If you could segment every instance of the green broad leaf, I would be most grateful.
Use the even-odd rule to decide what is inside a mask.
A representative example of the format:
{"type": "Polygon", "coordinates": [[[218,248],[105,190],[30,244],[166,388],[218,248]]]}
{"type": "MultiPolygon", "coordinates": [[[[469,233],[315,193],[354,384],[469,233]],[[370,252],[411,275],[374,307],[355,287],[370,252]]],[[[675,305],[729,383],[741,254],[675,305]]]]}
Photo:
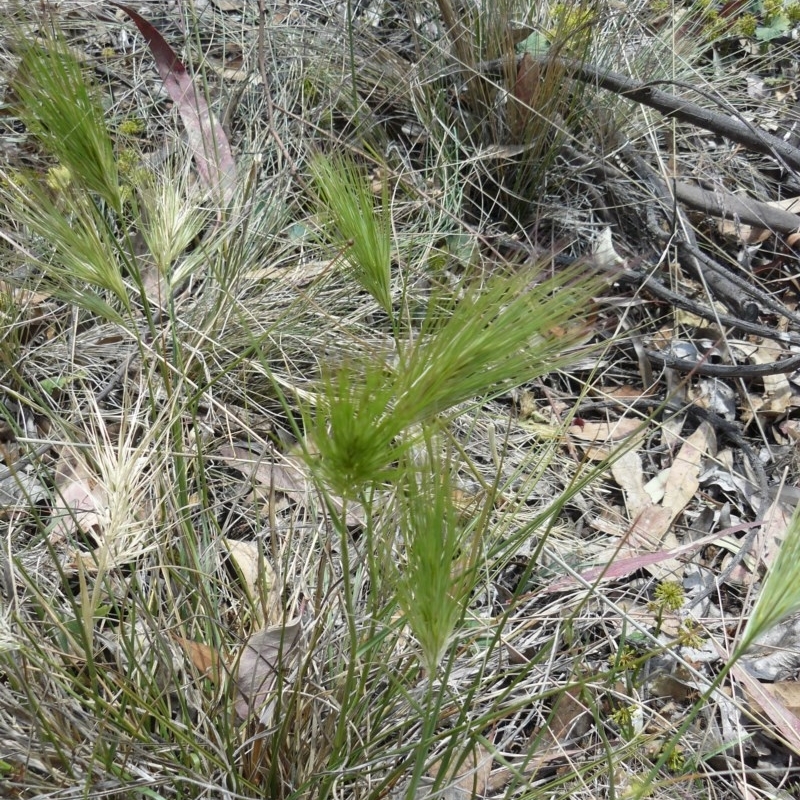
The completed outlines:
{"type": "Polygon", "coordinates": [[[308,226],[301,222],[298,222],[291,225],[288,230],[288,236],[291,242],[305,242],[310,240],[313,236],[313,232],[308,226]]]}
{"type": "Polygon", "coordinates": [[[446,236],[446,243],[448,251],[463,265],[477,266],[480,258],[480,249],[477,240],[473,235],[466,233],[454,233],[446,236]]]}
{"type": "Polygon", "coordinates": [[[81,372],[75,374],[43,379],[40,384],[43,390],[50,395],[64,388],[76,380],[86,378],[86,372],[81,372]]]}
{"type": "Polygon", "coordinates": [[[792,27],[792,24],[786,15],[780,14],[771,21],[770,25],[766,26],[761,26],[756,29],[755,38],[760,41],[769,41],[787,34],[792,27]]]}
{"type": "Polygon", "coordinates": [[[533,56],[540,56],[546,54],[550,47],[550,43],[546,37],[541,33],[535,31],[520,43],[517,48],[520,55],[529,53],[533,56]]]}

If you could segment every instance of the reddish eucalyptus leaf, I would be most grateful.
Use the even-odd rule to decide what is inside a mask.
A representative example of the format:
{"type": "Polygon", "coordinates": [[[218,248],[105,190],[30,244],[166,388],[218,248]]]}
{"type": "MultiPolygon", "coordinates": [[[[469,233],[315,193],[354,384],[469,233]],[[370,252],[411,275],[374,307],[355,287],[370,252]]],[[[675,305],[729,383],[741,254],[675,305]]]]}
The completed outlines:
{"type": "Polygon", "coordinates": [[[518,138],[523,135],[532,113],[531,109],[534,105],[537,91],[539,87],[540,73],[540,67],[534,60],[530,53],[526,52],[518,65],[513,95],[521,102],[518,104],[513,102],[509,104],[509,111],[513,110],[511,114],[511,126],[514,137],[518,138]]]}
{"type": "Polygon", "coordinates": [[[197,91],[186,68],[157,29],[130,7],[113,1],[112,4],[122,10],[132,19],[147,42],[154,57],[159,74],[169,95],[177,106],[188,135],[189,142],[202,181],[211,190],[216,192],[226,206],[231,200],[236,187],[236,168],[230,144],[220,124],[214,116],[201,93],[197,91]]]}
{"type": "Polygon", "coordinates": [[[592,584],[598,581],[618,580],[659,563],[674,559],[681,555],[692,552],[723,537],[727,533],[750,527],[750,523],[714,533],[695,541],[684,544],[669,550],[663,550],[656,552],[638,553],[631,556],[625,554],[630,551],[621,548],[618,556],[610,563],[590,569],[580,574],[579,579],[568,576],[558,578],[543,590],[547,593],[560,592],[581,587],[587,583],[592,584]]]}

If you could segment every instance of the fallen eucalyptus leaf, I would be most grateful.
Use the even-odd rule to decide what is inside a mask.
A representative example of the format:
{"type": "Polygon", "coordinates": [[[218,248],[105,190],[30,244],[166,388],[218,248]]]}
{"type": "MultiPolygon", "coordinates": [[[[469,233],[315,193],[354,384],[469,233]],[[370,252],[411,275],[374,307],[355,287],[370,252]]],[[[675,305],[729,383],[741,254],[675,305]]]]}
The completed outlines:
{"type": "Polygon", "coordinates": [[[267,727],[272,721],[275,705],[275,694],[281,678],[286,678],[289,670],[300,654],[301,617],[298,617],[285,625],[270,626],[253,634],[244,647],[239,657],[235,680],[236,688],[235,710],[241,720],[247,720],[256,714],[260,723],[267,727]]]}

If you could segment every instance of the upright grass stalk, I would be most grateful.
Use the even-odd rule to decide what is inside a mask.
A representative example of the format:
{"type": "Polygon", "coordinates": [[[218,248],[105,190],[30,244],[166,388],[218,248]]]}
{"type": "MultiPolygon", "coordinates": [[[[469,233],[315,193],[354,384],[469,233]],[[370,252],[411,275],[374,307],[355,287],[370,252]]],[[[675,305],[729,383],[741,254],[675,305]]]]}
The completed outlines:
{"type": "Polygon", "coordinates": [[[345,262],[352,276],[374,299],[387,314],[392,316],[391,257],[391,219],[386,182],[382,184],[380,203],[376,200],[364,176],[360,174],[353,163],[341,157],[326,157],[319,154],[310,164],[314,183],[319,193],[319,207],[330,228],[329,235],[343,250],[345,262]]]}
{"type": "Polygon", "coordinates": [[[342,365],[334,375],[324,377],[315,408],[306,407],[304,412],[306,432],[313,437],[314,447],[318,455],[313,462],[321,479],[336,494],[353,498],[360,496],[365,489],[390,477],[391,467],[403,446],[397,440],[404,428],[403,421],[391,413],[391,405],[394,398],[391,384],[387,379],[385,365],[378,359],[357,365],[342,365]]]}
{"type": "Polygon", "coordinates": [[[397,566],[396,579],[397,601],[421,649],[423,662],[430,682],[434,681],[457,624],[464,613],[466,600],[474,585],[476,563],[481,551],[480,543],[471,542],[469,531],[460,520],[454,504],[453,463],[436,451],[437,440],[430,438],[423,443],[425,454],[404,465],[397,497],[400,537],[404,552],[397,566]]]}
{"type": "MultiPolygon", "coordinates": [[[[423,444],[424,452],[405,465],[397,497],[402,553],[396,568],[396,597],[404,619],[417,641],[427,676],[420,712],[421,731],[406,795],[409,799],[416,797],[420,781],[429,759],[432,744],[442,708],[446,700],[447,677],[452,661],[442,671],[442,662],[448,652],[455,631],[464,616],[469,598],[475,586],[477,565],[483,554],[480,534],[462,521],[454,504],[453,465],[449,458],[440,454],[437,438],[429,437],[423,444]]],[[[447,766],[446,759],[439,770],[444,774],[447,766]]]]}
{"type": "MultiPolygon", "coordinates": [[[[370,643],[383,641],[375,619],[388,620],[398,609],[416,642],[425,682],[421,696],[409,692],[409,700],[418,713],[422,732],[407,756],[410,772],[407,796],[413,797],[427,768],[446,699],[453,644],[478,577],[478,567],[485,555],[483,537],[489,518],[488,512],[469,523],[461,519],[455,505],[455,462],[444,452],[441,432],[466,403],[478,403],[575,359],[581,348],[570,349],[586,336],[581,319],[600,283],[578,268],[547,276],[535,269],[524,275],[494,276],[433,293],[421,316],[400,307],[395,314],[393,359],[378,349],[359,358],[330,359],[311,402],[301,403],[307,462],[324,495],[338,495],[372,510],[378,497],[383,505],[380,530],[369,513],[356,553],[367,570],[363,585],[370,595],[361,600],[353,582],[359,567],[350,561],[353,545],[341,507],[327,503],[341,552],[343,597],[347,605],[348,657],[342,678],[346,691],[367,692],[371,658],[381,658],[370,643]],[[387,552],[396,564],[387,574],[379,574],[387,552]],[[362,617],[369,622],[362,632],[356,622],[362,617]]],[[[391,241],[386,230],[375,236],[373,197],[353,191],[352,176],[318,157],[314,167],[324,214],[330,217],[331,246],[366,257],[349,275],[385,307],[391,241]],[[333,212],[342,204],[341,195],[347,195],[348,214],[333,212]],[[380,242],[381,261],[374,260],[374,242],[380,242]],[[342,187],[338,197],[331,194],[331,186],[342,187]]],[[[335,723],[333,752],[341,752],[347,739],[348,722],[344,714],[335,723]]]]}
{"type": "Polygon", "coordinates": [[[714,679],[696,702],[684,720],[662,748],[660,756],[642,781],[638,782],[631,796],[639,800],[649,795],[660,771],[668,761],[678,745],[704,707],[725,682],[735,665],[756,641],[761,636],[788,617],[800,611],[800,505],[793,513],[777,556],[764,581],[760,593],[738,642],[729,659],[723,665],[714,679]]]}
{"type": "Polygon", "coordinates": [[[113,149],[99,100],[90,90],[80,65],[58,33],[48,32],[42,41],[32,40],[17,30],[17,39],[22,48],[22,60],[13,86],[20,100],[16,109],[28,128],[49,152],[54,155],[73,180],[79,181],[86,192],[99,196],[117,215],[123,211],[123,193],[113,149]]]}

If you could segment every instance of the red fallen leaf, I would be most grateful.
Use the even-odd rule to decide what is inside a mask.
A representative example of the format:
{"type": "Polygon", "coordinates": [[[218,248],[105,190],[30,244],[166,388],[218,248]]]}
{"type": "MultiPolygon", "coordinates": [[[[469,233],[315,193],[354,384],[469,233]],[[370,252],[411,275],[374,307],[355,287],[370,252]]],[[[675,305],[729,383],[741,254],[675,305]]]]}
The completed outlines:
{"type": "Polygon", "coordinates": [[[122,10],[132,19],[147,42],[154,57],[159,74],[168,93],[177,106],[184,124],[201,179],[208,188],[218,193],[225,206],[231,201],[236,187],[236,168],[230,144],[220,124],[212,113],[201,93],[197,91],[186,68],[158,30],[131,8],[112,0],[112,4],[122,10]]]}
{"type": "MultiPolygon", "coordinates": [[[[713,533],[696,541],[685,544],[672,549],[627,556],[621,548],[619,557],[615,557],[613,562],[586,570],[577,577],[568,576],[557,578],[544,589],[544,593],[551,593],[560,592],[577,588],[600,581],[619,580],[641,570],[663,562],[674,559],[681,555],[695,551],[706,545],[716,541],[727,533],[741,528],[737,527],[713,533]]],[[[750,526],[745,524],[742,528],[750,526]]]]}
{"type": "Polygon", "coordinates": [[[513,105],[511,124],[512,133],[516,139],[523,135],[532,113],[530,109],[534,105],[536,95],[539,89],[540,71],[539,65],[535,62],[530,53],[526,52],[523,56],[517,68],[516,78],[513,92],[515,97],[521,103],[513,105]]]}

